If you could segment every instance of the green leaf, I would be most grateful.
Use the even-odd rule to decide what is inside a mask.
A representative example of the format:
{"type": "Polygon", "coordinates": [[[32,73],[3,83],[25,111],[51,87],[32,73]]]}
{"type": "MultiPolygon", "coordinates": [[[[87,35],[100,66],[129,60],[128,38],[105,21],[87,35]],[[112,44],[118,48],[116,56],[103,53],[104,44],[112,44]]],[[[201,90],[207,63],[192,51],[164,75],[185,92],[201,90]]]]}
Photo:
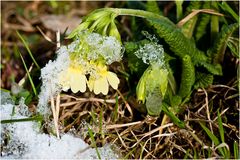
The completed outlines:
{"type": "MultiPolygon", "coordinates": [[[[186,22],[181,28],[182,32],[186,37],[190,39],[191,38],[192,38],[193,33],[199,16],[198,14],[196,15],[186,22]]],[[[186,10],[187,10],[186,13],[186,15],[184,16],[186,16],[191,13],[193,9],[200,9],[201,5],[202,7],[202,2],[200,1],[191,1],[186,10]]]]}
{"type": "Polygon", "coordinates": [[[170,111],[169,110],[168,108],[170,107],[165,103],[162,104],[162,109],[165,114],[168,115],[175,125],[176,125],[181,128],[185,128],[185,126],[184,122],[179,119],[175,114],[170,111]]]}
{"type": "Polygon", "coordinates": [[[183,0],[175,0],[176,6],[177,20],[179,21],[182,16],[183,12],[182,14],[182,8],[183,0]]]}
{"type": "Polygon", "coordinates": [[[224,130],[221,117],[219,113],[219,109],[218,112],[218,120],[217,118],[218,122],[219,131],[222,143],[225,142],[224,137],[224,130]]]}
{"type": "Polygon", "coordinates": [[[217,64],[222,62],[224,57],[225,50],[227,46],[227,43],[229,38],[232,34],[239,26],[239,24],[235,23],[234,24],[228,25],[229,26],[225,25],[223,26],[214,43],[213,47],[209,49],[208,53],[212,58],[212,60],[213,64],[217,64]]]}
{"type": "Polygon", "coordinates": [[[213,75],[211,74],[200,72],[197,71],[196,74],[196,80],[194,86],[195,89],[201,88],[205,88],[212,84],[213,82],[213,75]]]}
{"type": "Polygon", "coordinates": [[[28,77],[33,90],[34,94],[37,95],[37,92],[34,84],[30,74],[24,60],[19,50],[18,51],[20,56],[23,63],[25,69],[27,73],[27,75],[28,77]]]}
{"type": "Polygon", "coordinates": [[[222,66],[219,64],[213,64],[209,63],[202,61],[204,62],[200,62],[201,65],[205,68],[211,73],[214,75],[222,75],[222,66]]]}
{"type": "Polygon", "coordinates": [[[35,65],[36,65],[39,70],[40,68],[35,59],[33,56],[33,55],[28,45],[24,39],[18,31],[16,31],[17,34],[19,38],[20,38],[28,52],[35,65]]]}
{"type": "MultiPolygon", "coordinates": [[[[207,30],[207,25],[208,25],[210,21],[211,15],[207,14],[200,14],[199,17],[196,27],[195,36],[196,41],[200,41],[198,40],[203,37],[204,33],[205,35],[207,30]]],[[[210,9],[210,2],[207,1],[206,3],[205,1],[202,7],[204,9],[210,9]]]]}
{"type": "Polygon", "coordinates": [[[199,123],[204,130],[212,141],[216,144],[214,145],[219,145],[220,143],[218,139],[206,126],[201,122],[199,122],[199,123]]]}
{"type": "Polygon", "coordinates": [[[233,9],[227,4],[228,3],[223,1],[222,3],[218,3],[218,4],[221,8],[223,10],[227,13],[231,15],[236,21],[237,22],[239,22],[239,15],[233,11],[233,9]]]}
{"type": "Polygon", "coordinates": [[[162,38],[169,44],[170,48],[175,54],[176,55],[182,58],[184,58],[185,55],[189,55],[191,58],[194,65],[201,64],[199,63],[207,60],[207,58],[203,52],[197,49],[195,43],[191,40],[184,36],[184,35],[179,28],[176,27],[171,21],[166,18],[150,18],[146,20],[155,28],[157,34],[162,38]]]}
{"type": "Polygon", "coordinates": [[[124,43],[125,51],[125,52],[127,56],[128,62],[128,66],[130,70],[131,74],[135,73],[140,77],[146,69],[148,66],[140,59],[134,54],[135,51],[139,49],[140,46],[146,43],[149,43],[149,41],[145,40],[138,42],[126,42],[124,43]]]}
{"type": "Polygon", "coordinates": [[[33,121],[43,121],[43,117],[41,115],[37,115],[37,116],[27,118],[17,119],[2,120],[1,119],[1,124],[10,123],[20,122],[33,121]]]}
{"type": "Polygon", "coordinates": [[[239,53],[239,38],[235,37],[229,37],[227,44],[227,45],[231,51],[234,56],[238,58],[240,58],[239,53]]]}
{"type": "Polygon", "coordinates": [[[195,69],[192,63],[191,58],[189,55],[186,55],[182,60],[182,70],[181,79],[180,88],[178,94],[179,95],[183,98],[184,98],[189,95],[192,89],[192,87],[195,81],[195,69]]]}
{"type": "Polygon", "coordinates": [[[148,0],[146,4],[146,9],[147,11],[162,15],[162,14],[158,6],[158,2],[157,1],[149,0],[148,0]]]}
{"type": "MultiPolygon", "coordinates": [[[[218,139],[202,122],[199,122],[199,123],[204,130],[212,141],[213,141],[215,145],[219,145],[220,143],[218,139]]],[[[224,156],[225,154],[222,148],[218,148],[219,152],[224,156]]]]}
{"type": "MultiPolygon", "coordinates": [[[[216,36],[219,31],[219,20],[218,16],[214,15],[211,15],[211,39],[212,41],[217,38],[216,37],[216,36]]],[[[219,2],[216,2],[212,1],[211,4],[211,8],[215,9],[213,10],[218,10],[218,6],[217,3],[219,2]]]]}
{"type": "Polygon", "coordinates": [[[239,150],[238,144],[235,140],[233,145],[234,147],[233,146],[234,150],[234,158],[236,159],[240,159],[239,150]]]}
{"type": "Polygon", "coordinates": [[[92,142],[92,144],[96,151],[98,158],[99,159],[101,159],[101,157],[97,147],[96,143],[92,129],[87,125],[88,129],[88,132],[92,142]]]}

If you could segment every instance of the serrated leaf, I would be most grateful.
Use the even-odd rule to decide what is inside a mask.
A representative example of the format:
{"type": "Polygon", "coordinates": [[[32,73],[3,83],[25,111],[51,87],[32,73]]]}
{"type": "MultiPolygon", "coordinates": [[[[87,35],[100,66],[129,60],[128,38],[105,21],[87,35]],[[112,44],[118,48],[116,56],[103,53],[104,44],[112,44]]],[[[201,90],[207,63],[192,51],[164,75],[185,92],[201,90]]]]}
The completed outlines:
{"type": "Polygon", "coordinates": [[[214,75],[222,75],[222,66],[219,64],[213,64],[205,62],[199,62],[201,63],[201,67],[202,66],[208,70],[208,71],[214,75]]]}
{"type": "Polygon", "coordinates": [[[179,95],[183,98],[184,98],[189,95],[192,89],[192,87],[195,81],[195,69],[192,63],[191,58],[189,55],[186,55],[182,60],[182,68],[181,81],[179,90],[178,95],[179,95]]]}
{"type": "Polygon", "coordinates": [[[197,49],[195,43],[191,40],[185,37],[179,28],[176,27],[171,21],[166,18],[157,18],[159,19],[154,18],[150,18],[146,20],[155,28],[157,34],[162,38],[169,44],[170,48],[175,54],[176,55],[182,58],[186,55],[189,55],[191,58],[194,65],[199,64],[202,62],[207,60],[207,58],[203,52],[197,49]]]}
{"type": "Polygon", "coordinates": [[[161,10],[159,9],[157,1],[148,0],[146,4],[146,9],[147,11],[152,12],[158,14],[163,14],[159,11],[161,10]]]}
{"type": "MultiPolygon", "coordinates": [[[[208,25],[210,21],[211,15],[207,14],[203,14],[199,15],[199,17],[195,32],[196,33],[195,36],[196,41],[197,41],[205,34],[206,34],[207,29],[207,25],[208,25]]],[[[210,7],[210,2],[207,1],[206,3],[205,1],[202,7],[204,9],[209,9],[210,7]]]]}
{"type": "Polygon", "coordinates": [[[240,58],[239,53],[239,38],[231,37],[229,37],[227,44],[227,45],[231,51],[234,56],[238,58],[240,58]]]}
{"type": "Polygon", "coordinates": [[[234,24],[228,25],[229,26],[224,25],[221,30],[216,39],[212,48],[210,48],[208,52],[210,57],[212,57],[212,60],[213,64],[217,64],[222,62],[223,60],[224,55],[227,45],[228,40],[229,38],[232,34],[239,26],[239,24],[235,23],[234,24]]]}
{"type": "Polygon", "coordinates": [[[126,55],[127,53],[128,65],[128,66],[132,74],[135,73],[140,76],[141,76],[146,69],[147,67],[147,65],[133,53],[137,50],[138,50],[141,45],[150,42],[146,40],[142,40],[144,41],[136,42],[126,42],[124,43],[125,51],[126,55]]]}
{"type": "Polygon", "coordinates": [[[211,74],[204,73],[200,72],[196,72],[196,80],[194,86],[195,89],[200,88],[205,88],[212,84],[213,82],[213,75],[211,74]]]}

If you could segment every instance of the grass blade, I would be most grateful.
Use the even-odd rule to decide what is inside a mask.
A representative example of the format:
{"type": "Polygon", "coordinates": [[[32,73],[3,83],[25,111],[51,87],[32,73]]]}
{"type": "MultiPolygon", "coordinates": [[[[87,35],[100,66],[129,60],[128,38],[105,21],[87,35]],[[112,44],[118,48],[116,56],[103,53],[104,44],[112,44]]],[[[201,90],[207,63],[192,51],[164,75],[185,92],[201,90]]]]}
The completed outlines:
{"type": "Polygon", "coordinates": [[[37,92],[34,84],[29,72],[25,62],[19,50],[17,50],[20,56],[23,63],[24,67],[26,71],[30,82],[33,90],[34,94],[37,95],[37,92]]]}
{"type": "Polygon", "coordinates": [[[35,121],[42,121],[43,119],[44,118],[40,115],[39,115],[32,117],[28,118],[16,119],[2,120],[1,119],[1,124],[10,123],[20,122],[35,121]]]}
{"type": "Polygon", "coordinates": [[[182,8],[183,0],[177,0],[175,1],[176,5],[177,9],[176,7],[177,17],[178,22],[179,21],[183,14],[182,8]]]}
{"type": "Polygon", "coordinates": [[[217,137],[202,123],[200,121],[199,123],[204,130],[212,141],[216,144],[214,145],[218,145],[219,143],[219,141],[217,137]]]}
{"type": "Polygon", "coordinates": [[[219,113],[219,109],[218,112],[218,117],[217,121],[218,119],[219,131],[222,143],[226,142],[225,141],[224,136],[224,129],[222,124],[222,120],[220,114],[219,113]]]}
{"type": "Polygon", "coordinates": [[[233,146],[234,144],[233,148],[234,146],[234,159],[240,159],[239,150],[238,144],[235,140],[233,146]]]}
{"type": "Polygon", "coordinates": [[[16,32],[17,34],[19,38],[20,38],[28,52],[35,65],[36,65],[39,70],[40,68],[35,59],[33,56],[33,55],[28,45],[24,39],[17,30],[16,32]]]}
{"type": "Polygon", "coordinates": [[[93,146],[96,150],[96,152],[99,160],[100,158],[101,160],[101,157],[96,144],[96,141],[95,141],[92,129],[88,126],[87,125],[88,129],[88,132],[90,136],[93,146]]]}
{"type": "Polygon", "coordinates": [[[115,100],[116,98],[116,103],[114,108],[113,117],[113,122],[117,122],[116,121],[118,117],[118,106],[119,108],[118,103],[118,96],[116,96],[115,100]]]}
{"type": "Polygon", "coordinates": [[[99,119],[99,131],[102,139],[104,139],[104,135],[103,126],[103,108],[101,107],[99,119]]]}

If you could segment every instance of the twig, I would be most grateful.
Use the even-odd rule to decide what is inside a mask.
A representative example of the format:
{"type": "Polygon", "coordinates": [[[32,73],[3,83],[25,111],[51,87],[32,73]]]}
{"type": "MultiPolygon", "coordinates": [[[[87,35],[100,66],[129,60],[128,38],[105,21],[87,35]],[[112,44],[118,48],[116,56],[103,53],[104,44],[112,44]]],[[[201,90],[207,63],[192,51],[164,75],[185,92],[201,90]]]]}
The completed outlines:
{"type": "Polygon", "coordinates": [[[58,140],[60,138],[59,133],[58,127],[58,123],[56,115],[56,109],[54,103],[54,99],[52,95],[51,98],[51,107],[53,114],[55,128],[58,140]]]}
{"type": "Polygon", "coordinates": [[[117,91],[120,96],[123,100],[131,116],[132,119],[133,115],[132,110],[130,106],[125,99],[119,90],[117,88],[117,91]]]}
{"type": "MultiPolygon", "coordinates": [[[[210,117],[209,107],[208,102],[208,95],[205,89],[203,87],[203,90],[205,94],[206,98],[205,96],[205,102],[207,117],[210,122],[209,123],[209,124],[211,132],[213,133],[213,130],[211,121],[212,121],[210,117]]],[[[212,140],[212,148],[214,146],[214,142],[212,140]]]]}
{"type": "Polygon", "coordinates": [[[192,12],[180,21],[179,21],[177,25],[178,27],[182,27],[185,23],[198,14],[202,12],[202,13],[206,13],[219,16],[224,16],[224,15],[215,11],[211,9],[202,9],[198,10],[192,10],[192,12]]]}
{"type": "Polygon", "coordinates": [[[138,122],[134,122],[125,124],[118,124],[110,125],[106,126],[106,128],[107,130],[119,128],[130,126],[145,123],[142,121],[136,121],[138,122]]]}

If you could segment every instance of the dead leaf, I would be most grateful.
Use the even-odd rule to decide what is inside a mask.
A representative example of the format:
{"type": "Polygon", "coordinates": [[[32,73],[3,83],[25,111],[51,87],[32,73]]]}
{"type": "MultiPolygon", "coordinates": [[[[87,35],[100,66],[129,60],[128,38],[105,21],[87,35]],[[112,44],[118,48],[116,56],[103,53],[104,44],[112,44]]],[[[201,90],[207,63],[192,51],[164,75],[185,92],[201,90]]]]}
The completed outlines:
{"type": "Polygon", "coordinates": [[[66,30],[67,28],[67,30],[66,34],[70,34],[80,23],[81,22],[81,18],[74,16],[75,17],[71,17],[63,15],[44,15],[40,17],[40,19],[43,24],[46,28],[56,32],[58,31],[58,28],[62,34],[66,30]]]}

